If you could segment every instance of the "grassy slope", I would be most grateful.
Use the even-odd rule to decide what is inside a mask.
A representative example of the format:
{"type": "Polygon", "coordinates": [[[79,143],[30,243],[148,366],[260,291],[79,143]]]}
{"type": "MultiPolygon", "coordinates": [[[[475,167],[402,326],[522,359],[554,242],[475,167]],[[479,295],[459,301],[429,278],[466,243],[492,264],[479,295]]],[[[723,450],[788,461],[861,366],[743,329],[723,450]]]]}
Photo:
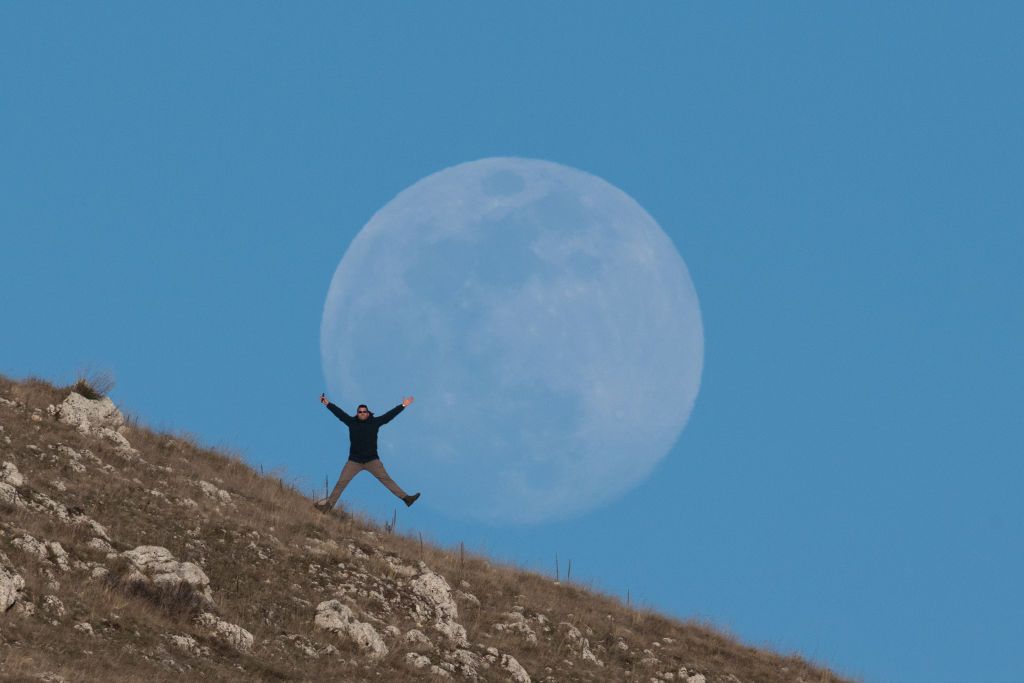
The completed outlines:
{"type": "MultiPolygon", "coordinates": [[[[312,510],[311,500],[276,476],[261,475],[234,455],[200,447],[194,439],[129,424],[124,434],[143,458],[127,461],[106,441],[57,422],[46,413],[46,405],[60,403],[70,391],[36,380],[16,382],[0,376],[0,395],[18,405],[0,405],[0,462],[13,462],[27,479],[19,494],[39,491],[105,525],[118,552],[142,545],[166,546],[178,560],[198,563],[209,577],[219,617],[252,632],[256,642],[246,655],[219,642],[192,620],[201,608],[189,591],[161,592],[133,589],[123,581],[126,564],[86,545],[95,535],[85,526],[64,524],[54,517],[12,506],[0,507],[0,549],[27,584],[25,595],[37,608],[33,616],[12,609],[0,616],[0,679],[30,681],[47,672],[68,680],[430,680],[431,675],[406,663],[408,648],[392,637],[385,637],[390,653],[373,664],[351,644],[313,627],[316,604],[347,590],[359,619],[372,622],[381,634],[389,623],[404,633],[417,626],[411,615],[407,580],[394,572],[393,564],[416,567],[420,561],[480,602],[459,599],[459,618],[477,655],[490,646],[515,657],[536,681],[646,681],[683,668],[712,682],[841,681],[835,674],[797,658],[748,647],[709,627],[623,606],[619,600],[574,584],[556,584],[548,577],[422,542],[411,534],[390,534],[374,522],[344,513],[324,516],[312,510]],[[112,570],[106,578],[94,579],[83,568],[62,572],[14,547],[12,540],[27,533],[40,540],[59,542],[75,562],[101,562],[112,570]],[[493,629],[516,604],[537,633],[537,644],[528,643],[521,634],[493,629]],[[558,623],[569,622],[583,632],[604,668],[581,660],[558,623]],[[57,450],[58,444],[89,451],[113,469],[105,471],[93,460],[84,460],[86,472],[77,473],[57,450]],[[209,654],[188,654],[170,646],[168,635],[191,635],[209,654]],[[203,479],[230,493],[230,504],[204,494],[196,483],[203,479]],[[56,595],[66,608],[62,617],[43,607],[45,595],[56,595]],[[82,621],[92,625],[92,635],[73,628],[82,621]],[[331,644],[338,652],[313,657],[308,652],[322,652],[331,644]],[[546,616],[549,632],[537,620],[537,614],[546,616]]],[[[420,627],[440,649],[424,653],[437,665],[452,648],[427,626],[420,627]]],[[[480,680],[508,680],[508,674],[494,667],[479,670],[480,680]]]]}

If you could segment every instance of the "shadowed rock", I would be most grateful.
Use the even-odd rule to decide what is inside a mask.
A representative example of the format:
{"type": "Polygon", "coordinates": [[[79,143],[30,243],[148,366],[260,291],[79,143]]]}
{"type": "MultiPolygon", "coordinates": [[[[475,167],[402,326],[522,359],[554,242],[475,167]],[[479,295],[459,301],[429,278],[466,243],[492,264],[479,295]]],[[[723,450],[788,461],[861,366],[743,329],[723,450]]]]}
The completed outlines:
{"type": "Polygon", "coordinates": [[[371,659],[380,659],[387,655],[388,650],[381,637],[371,624],[357,621],[351,608],[334,599],[322,602],[318,605],[314,622],[316,628],[330,631],[354,642],[363,652],[368,654],[371,659]]]}
{"type": "Polygon", "coordinates": [[[183,585],[190,587],[212,605],[213,600],[208,577],[198,565],[190,562],[178,562],[167,548],[157,546],[140,546],[132,550],[123,552],[122,556],[129,560],[135,570],[128,580],[150,582],[163,587],[173,588],[183,585]]]}

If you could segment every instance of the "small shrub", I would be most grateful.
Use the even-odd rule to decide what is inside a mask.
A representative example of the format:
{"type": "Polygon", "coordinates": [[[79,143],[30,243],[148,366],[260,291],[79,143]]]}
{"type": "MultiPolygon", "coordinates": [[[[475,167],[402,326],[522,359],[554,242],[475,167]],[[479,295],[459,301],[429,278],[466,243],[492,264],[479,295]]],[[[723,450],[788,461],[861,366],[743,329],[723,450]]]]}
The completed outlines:
{"type": "Polygon", "coordinates": [[[76,381],[70,389],[91,400],[97,400],[103,398],[108,395],[115,385],[115,381],[111,373],[104,371],[100,372],[88,371],[81,371],[77,376],[76,381]]]}

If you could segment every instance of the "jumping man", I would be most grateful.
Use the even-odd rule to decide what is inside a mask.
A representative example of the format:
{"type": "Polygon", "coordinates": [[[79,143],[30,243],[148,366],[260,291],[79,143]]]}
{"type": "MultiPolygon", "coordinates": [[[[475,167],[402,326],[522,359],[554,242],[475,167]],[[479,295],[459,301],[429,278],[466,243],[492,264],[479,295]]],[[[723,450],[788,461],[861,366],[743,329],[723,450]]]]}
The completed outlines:
{"type": "Polygon", "coordinates": [[[365,469],[375,476],[385,487],[410,507],[421,494],[408,495],[390,478],[379,458],[377,451],[377,436],[379,428],[389,422],[414,401],[412,396],[404,398],[401,404],[379,417],[375,417],[364,403],[358,406],[355,419],[321,394],[320,400],[337,418],[349,427],[350,449],[349,457],[332,492],[328,498],[314,504],[315,508],[325,513],[334,507],[343,491],[355,475],[365,469]]]}

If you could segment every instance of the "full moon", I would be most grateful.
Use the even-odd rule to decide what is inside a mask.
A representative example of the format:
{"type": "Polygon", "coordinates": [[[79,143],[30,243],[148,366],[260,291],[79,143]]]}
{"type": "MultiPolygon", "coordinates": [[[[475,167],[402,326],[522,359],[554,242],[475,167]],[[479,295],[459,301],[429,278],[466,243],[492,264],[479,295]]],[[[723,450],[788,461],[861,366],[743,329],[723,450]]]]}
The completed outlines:
{"type": "Polygon", "coordinates": [[[353,239],[335,271],[323,309],[320,356],[331,399],[350,413],[362,402],[379,415],[413,394],[416,402],[379,432],[379,452],[391,475],[407,490],[424,492],[420,503],[450,515],[494,523],[534,523],[575,516],[615,499],[642,481],[676,442],[688,419],[699,389],[703,360],[703,330],[698,299],[686,266],[670,238],[636,201],[609,183],[588,173],[547,161],[517,158],[487,158],[444,169],[413,184],[380,209],[353,239]]]}

